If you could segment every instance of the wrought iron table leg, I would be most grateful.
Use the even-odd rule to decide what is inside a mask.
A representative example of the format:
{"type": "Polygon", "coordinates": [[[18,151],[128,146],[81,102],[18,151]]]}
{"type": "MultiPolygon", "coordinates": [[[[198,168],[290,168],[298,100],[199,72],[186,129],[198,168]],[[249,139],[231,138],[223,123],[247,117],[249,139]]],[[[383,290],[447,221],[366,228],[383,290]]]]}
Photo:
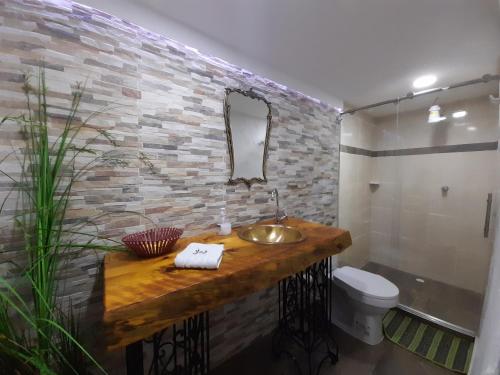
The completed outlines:
{"type": "Polygon", "coordinates": [[[274,355],[286,354],[295,363],[298,373],[302,373],[297,357],[293,352],[298,349],[307,356],[305,363],[306,367],[306,373],[319,375],[324,364],[329,360],[333,365],[338,359],[338,347],[331,330],[331,296],[332,290],[329,275],[332,261],[328,258],[291,277],[281,281],[278,288],[279,298],[279,326],[274,334],[272,342],[274,355]],[[316,363],[314,355],[319,352],[325,353],[316,363]]]}
{"type": "Polygon", "coordinates": [[[146,375],[208,375],[210,366],[209,333],[209,317],[208,312],[206,312],[185,320],[182,324],[174,325],[155,334],[150,339],[138,342],[127,346],[126,351],[127,375],[144,375],[143,342],[147,345],[146,352],[152,354],[151,362],[146,366],[146,375]]]}
{"type": "Polygon", "coordinates": [[[143,347],[142,340],[134,343],[127,346],[126,349],[126,363],[127,375],[144,375],[143,362],[143,347]]]}

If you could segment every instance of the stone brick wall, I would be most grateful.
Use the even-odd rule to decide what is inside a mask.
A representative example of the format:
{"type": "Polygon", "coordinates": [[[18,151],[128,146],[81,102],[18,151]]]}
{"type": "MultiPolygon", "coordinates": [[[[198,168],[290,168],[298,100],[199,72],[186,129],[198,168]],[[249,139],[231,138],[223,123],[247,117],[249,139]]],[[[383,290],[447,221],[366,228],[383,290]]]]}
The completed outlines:
{"type": "MultiPolygon", "coordinates": [[[[194,49],[97,10],[68,1],[0,0],[0,116],[21,111],[25,106],[21,89],[23,72],[36,72],[41,60],[45,63],[54,134],[60,124],[57,116],[65,112],[74,81],[84,81],[87,88],[81,109],[85,114],[108,106],[107,112],[92,120],[92,124],[106,128],[117,139],[118,149],[130,162],[129,167],[99,168],[89,173],[75,186],[69,219],[78,220],[106,213],[116,213],[97,221],[97,229],[101,235],[119,239],[124,234],[144,229],[149,224],[139,216],[121,212],[127,210],[144,214],[161,224],[185,227],[187,235],[214,228],[219,208],[225,206],[234,226],[273,216],[273,207],[269,192],[276,186],[288,214],[328,224],[333,223],[337,214],[339,128],[335,123],[335,111],[330,106],[214,57],[204,56],[194,49]],[[223,100],[225,87],[252,89],[272,102],[273,115],[266,185],[255,185],[249,190],[244,186],[225,186],[229,176],[229,162],[223,116],[223,100]],[[140,151],[149,157],[158,173],[153,176],[137,159],[140,151]]],[[[259,335],[269,332],[275,324],[276,293],[271,289],[220,309],[212,314],[213,363],[217,363],[243,348],[259,335]]],[[[96,321],[101,311],[102,286],[98,280],[102,255],[89,252],[68,263],[65,269],[65,295],[71,296],[88,321],[96,321]]],[[[8,275],[10,271],[6,262],[20,256],[15,246],[8,241],[8,233],[4,229],[0,259],[0,272],[8,275]]],[[[0,136],[0,154],[4,155],[20,145],[19,136],[13,131],[3,127],[0,136]]],[[[13,206],[9,205],[1,218],[3,228],[9,221],[13,206]]],[[[10,157],[1,167],[15,170],[16,161],[10,157]]],[[[109,151],[110,145],[96,143],[96,148],[109,151]]]]}

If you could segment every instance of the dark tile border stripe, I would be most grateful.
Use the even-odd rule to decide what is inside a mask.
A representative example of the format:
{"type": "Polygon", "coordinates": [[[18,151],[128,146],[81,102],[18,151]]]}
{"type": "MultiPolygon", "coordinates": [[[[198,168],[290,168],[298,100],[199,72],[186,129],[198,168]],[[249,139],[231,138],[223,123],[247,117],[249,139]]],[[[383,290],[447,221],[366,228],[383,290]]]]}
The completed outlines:
{"type": "Polygon", "coordinates": [[[341,144],[340,147],[340,151],[343,152],[351,154],[367,156],[372,157],[376,156],[375,153],[377,152],[366,149],[350,146],[345,145],[341,144]]]}
{"type": "Polygon", "coordinates": [[[474,143],[451,145],[426,147],[390,150],[374,151],[351,146],[341,145],[339,150],[342,152],[358,155],[373,157],[398,156],[422,155],[427,154],[453,153],[460,152],[492,151],[498,150],[498,141],[493,142],[474,143]]]}

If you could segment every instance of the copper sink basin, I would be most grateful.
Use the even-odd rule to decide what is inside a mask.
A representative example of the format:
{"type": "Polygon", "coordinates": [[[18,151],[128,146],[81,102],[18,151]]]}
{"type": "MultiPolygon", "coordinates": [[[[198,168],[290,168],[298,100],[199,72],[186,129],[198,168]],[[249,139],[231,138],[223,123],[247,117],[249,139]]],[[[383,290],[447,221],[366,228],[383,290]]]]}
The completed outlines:
{"type": "Polygon", "coordinates": [[[298,229],[288,226],[276,224],[258,224],[243,227],[238,230],[238,236],[242,239],[251,242],[262,244],[288,244],[297,243],[302,241],[306,238],[298,229]]]}

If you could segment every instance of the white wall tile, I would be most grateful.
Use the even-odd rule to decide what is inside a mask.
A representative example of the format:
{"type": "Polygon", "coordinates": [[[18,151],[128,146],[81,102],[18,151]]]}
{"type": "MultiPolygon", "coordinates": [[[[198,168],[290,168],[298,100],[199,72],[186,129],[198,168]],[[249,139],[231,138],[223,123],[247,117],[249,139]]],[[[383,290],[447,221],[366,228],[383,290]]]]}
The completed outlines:
{"type": "MultiPolygon", "coordinates": [[[[487,193],[495,190],[500,162],[499,153],[495,151],[450,153],[371,158],[341,153],[340,198],[340,221],[353,230],[355,242],[365,240],[364,233],[368,230],[369,261],[379,262],[415,274],[479,292],[484,291],[486,269],[489,262],[491,243],[482,238],[487,193]],[[380,187],[370,190],[367,181],[379,181],[380,187]],[[444,185],[450,189],[445,195],[442,191],[444,185]],[[368,213],[370,220],[361,220],[368,213]]],[[[498,110],[484,97],[446,105],[446,111],[450,112],[463,108],[469,112],[466,118],[435,125],[427,124],[425,110],[400,114],[398,125],[395,114],[374,122],[367,122],[367,117],[350,116],[344,121],[342,133],[347,132],[348,136],[343,138],[349,145],[360,147],[370,143],[366,139],[371,139],[371,150],[382,150],[495,141],[499,139],[498,110]],[[467,131],[466,126],[477,126],[476,132],[467,131]]],[[[352,251],[366,254],[356,243],[352,251]]],[[[351,262],[360,261],[354,256],[350,256],[351,262]]]]}

